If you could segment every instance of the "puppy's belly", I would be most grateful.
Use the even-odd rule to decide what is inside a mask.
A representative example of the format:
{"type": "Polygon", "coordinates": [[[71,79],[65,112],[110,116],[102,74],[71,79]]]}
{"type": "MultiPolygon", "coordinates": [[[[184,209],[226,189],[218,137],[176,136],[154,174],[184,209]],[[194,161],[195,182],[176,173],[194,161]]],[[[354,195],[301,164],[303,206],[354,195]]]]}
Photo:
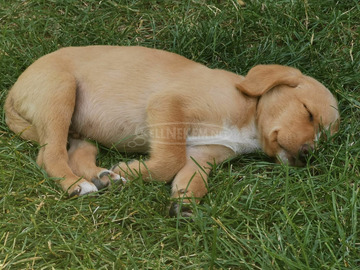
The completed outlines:
{"type": "Polygon", "coordinates": [[[80,134],[82,137],[94,140],[110,148],[115,147],[121,151],[132,152],[147,152],[149,148],[149,138],[147,128],[145,106],[140,106],[137,104],[126,103],[115,100],[100,98],[92,101],[88,99],[84,100],[76,105],[72,120],[71,131],[80,134]]]}
{"type": "MultiPolygon", "coordinates": [[[[81,135],[82,137],[94,140],[109,148],[114,147],[121,151],[132,152],[147,152],[149,148],[149,137],[145,134],[139,134],[137,130],[145,130],[139,124],[138,122],[133,122],[120,119],[116,121],[111,118],[112,114],[109,114],[109,120],[104,121],[98,118],[93,118],[89,115],[84,115],[73,117],[72,131],[81,135]]],[[[142,126],[146,126],[144,122],[142,126]]]]}

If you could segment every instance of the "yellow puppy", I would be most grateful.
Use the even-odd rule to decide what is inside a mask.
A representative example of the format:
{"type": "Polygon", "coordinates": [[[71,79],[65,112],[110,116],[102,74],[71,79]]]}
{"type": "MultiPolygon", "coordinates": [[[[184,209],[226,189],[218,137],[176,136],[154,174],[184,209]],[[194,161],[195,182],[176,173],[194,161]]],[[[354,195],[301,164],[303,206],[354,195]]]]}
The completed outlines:
{"type": "Polygon", "coordinates": [[[207,191],[207,175],[210,170],[208,163],[221,162],[230,157],[262,149],[268,156],[277,157],[283,162],[295,165],[301,163],[313,147],[321,126],[335,133],[338,127],[339,117],[336,100],[324,86],[313,78],[304,75],[298,70],[290,67],[275,65],[261,65],[253,67],[245,77],[223,70],[211,69],[175,54],[159,50],[137,47],[88,46],[64,48],[40,58],[23,73],[10,91],[5,104],[6,120],[11,130],[27,139],[37,141],[42,145],[37,161],[53,177],[61,177],[60,186],[71,195],[93,192],[108,185],[111,178],[119,181],[136,177],[141,173],[143,180],[172,181],[172,197],[203,197],[207,191]],[[129,164],[120,163],[109,170],[95,166],[96,147],[85,139],[94,140],[108,147],[115,146],[121,150],[129,152],[150,152],[150,158],[145,162],[134,161],[129,164]],[[67,151],[67,142],[71,145],[67,151]]]}

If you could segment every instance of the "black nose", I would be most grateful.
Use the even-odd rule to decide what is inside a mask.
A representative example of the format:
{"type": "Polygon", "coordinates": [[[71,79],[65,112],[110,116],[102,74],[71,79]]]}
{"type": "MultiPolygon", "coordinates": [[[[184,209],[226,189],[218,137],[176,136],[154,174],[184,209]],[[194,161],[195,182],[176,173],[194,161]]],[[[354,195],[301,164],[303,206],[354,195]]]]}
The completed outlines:
{"type": "Polygon", "coordinates": [[[299,152],[299,157],[300,161],[301,161],[305,163],[306,163],[306,161],[309,157],[311,152],[313,151],[313,147],[311,145],[307,144],[304,144],[300,147],[299,152]]]}

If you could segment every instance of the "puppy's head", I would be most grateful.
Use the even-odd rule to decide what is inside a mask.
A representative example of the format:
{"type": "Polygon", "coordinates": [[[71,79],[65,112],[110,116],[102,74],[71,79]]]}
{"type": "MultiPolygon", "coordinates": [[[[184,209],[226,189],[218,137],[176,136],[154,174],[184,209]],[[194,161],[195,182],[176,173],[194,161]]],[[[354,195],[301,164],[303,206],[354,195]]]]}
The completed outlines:
{"type": "Polygon", "coordinates": [[[326,130],[331,134],[335,133],[338,129],[339,123],[339,116],[337,102],[336,100],[327,88],[313,78],[304,75],[298,70],[290,67],[275,65],[259,65],[251,69],[243,81],[236,86],[240,91],[249,96],[259,97],[256,119],[263,149],[268,156],[277,157],[280,161],[294,165],[303,165],[306,157],[315,146],[316,141],[322,133],[326,130]]]}

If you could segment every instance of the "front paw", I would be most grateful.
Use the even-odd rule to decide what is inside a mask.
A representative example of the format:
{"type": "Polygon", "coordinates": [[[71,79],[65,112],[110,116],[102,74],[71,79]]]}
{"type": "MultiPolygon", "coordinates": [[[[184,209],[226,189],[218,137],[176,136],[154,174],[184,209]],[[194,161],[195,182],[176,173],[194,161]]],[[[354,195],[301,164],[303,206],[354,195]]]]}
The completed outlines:
{"type": "Polygon", "coordinates": [[[91,179],[92,182],[99,190],[104,188],[108,186],[112,183],[116,183],[114,184],[120,183],[124,184],[126,183],[126,179],[117,174],[110,170],[103,170],[95,177],[91,179]]]}
{"type": "Polygon", "coordinates": [[[182,204],[175,202],[173,202],[170,207],[169,212],[170,217],[175,217],[179,216],[189,218],[189,217],[193,217],[193,212],[190,206],[190,204],[182,204]]]}

